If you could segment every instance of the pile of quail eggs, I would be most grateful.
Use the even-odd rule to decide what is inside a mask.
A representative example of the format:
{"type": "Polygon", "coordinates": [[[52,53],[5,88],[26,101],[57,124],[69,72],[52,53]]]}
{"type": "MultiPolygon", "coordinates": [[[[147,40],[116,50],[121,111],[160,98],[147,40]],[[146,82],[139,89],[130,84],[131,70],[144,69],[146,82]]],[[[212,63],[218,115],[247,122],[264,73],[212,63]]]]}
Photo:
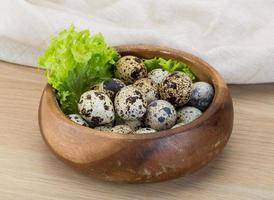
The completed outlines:
{"type": "Polygon", "coordinates": [[[125,56],[116,61],[115,78],[110,79],[92,87],[90,90],[82,94],[78,104],[79,114],[74,114],[68,115],[69,119],[81,125],[97,129],[97,130],[124,134],[139,134],[152,133],[163,130],[179,127],[191,122],[201,116],[211,103],[214,96],[214,89],[209,83],[203,82],[193,82],[187,75],[182,72],[177,71],[170,73],[162,69],[154,69],[148,73],[142,59],[134,56],[125,56]]]}

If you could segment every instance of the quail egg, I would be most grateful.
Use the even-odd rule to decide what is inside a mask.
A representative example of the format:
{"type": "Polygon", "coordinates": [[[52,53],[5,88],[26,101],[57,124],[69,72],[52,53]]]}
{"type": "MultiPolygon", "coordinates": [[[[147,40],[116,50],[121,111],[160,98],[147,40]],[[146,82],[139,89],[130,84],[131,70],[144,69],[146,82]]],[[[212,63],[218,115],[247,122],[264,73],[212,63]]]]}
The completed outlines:
{"type": "Polygon", "coordinates": [[[146,113],[146,108],[147,104],[144,98],[143,97],[142,92],[138,89],[137,88],[130,85],[123,88],[116,94],[114,102],[115,108],[117,113],[119,117],[125,120],[132,120],[140,118],[146,113]]]}
{"type": "Polygon", "coordinates": [[[116,65],[115,76],[123,81],[127,84],[130,84],[134,82],[134,81],[147,76],[147,71],[145,66],[143,62],[140,58],[133,56],[124,56],[117,61],[116,65]]]}
{"type": "Polygon", "coordinates": [[[102,82],[99,86],[99,91],[103,92],[108,95],[111,99],[113,99],[116,93],[122,88],[126,86],[125,83],[118,79],[114,78],[111,79],[107,80],[106,80],[102,82]]]}
{"type": "Polygon", "coordinates": [[[113,122],[115,118],[113,103],[112,102],[108,96],[102,92],[100,92],[95,90],[91,90],[82,94],[80,98],[78,105],[79,112],[84,119],[89,122],[92,126],[96,126],[105,124],[113,122]]]}
{"type": "Polygon", "coordinates": [[[176,123],[176,119],[177,117],[175,108],[169,102],[162,100],[155,100],[148,105],[147,112],[145,119],[145,123],[147,127],[152,128],[156,130],[164,130],[170,128],[176,123]]]}
{"type": "Polygon", "coordinates": [[[190,106],[185,106],[187,107],[183,107],[179,109],[178,108],[177,115],[177,121],[179,122],[183,122],[185,124],[189,123],[193,121],[202,115],[202,112],[198,109],[194,107],[190,106]]]}
{"type": "Polygon", "coordinates": [[[120,118],[117,119],[115,124],[118,125],[128,125],[131,129],[135,131],[136,130],[137,130],[143,126],[143,124],[141,120],[140,119],[128,120],[124,120],[120,118]]]}
{"type": "Polygon", "coordinates": [[[133,131],[129,126],[125,125],[116,125],[118,126],[114,126],[113,129],[112,127],[110,131],[116,133],[124,134],[128,134],[133,133],[133,131]]]}
{"type": "Polygon", "coordinates": [[[148,78],[152,80],[155,83],[159,85],[163,80],[169,73],[169,72],[165,70],[158,68],[160,69],[155,69],[149,72],[148,74],[148,78]]]}
{"type": "Polygon", "coordinates": [[[208,83],[204,82],[197,82],[193,84],[192,94],[190,99],[189,104],[201,110],[201,111],[205,111],[211,103],[213,99],[214,95],[214,90],[212,86],[208,83]]]}
{"type": "Polygon", "coordinates": [[[161,98],[162,99],[168,101],[175,106],[181,106],[185,104],[189,101],[191,95],[192,89],[192,81],[186,74],[177,71],[172,73],[165,77],[163,81],[160,85],[159,90],[161,98]]]}
{"type": "Polygon", "coordinates": [[[102,126],[98,126],[93,129],[95,129],[100,131],[104,131],[109,132],[110,131],[112,127],[107,126],[103,125],[102,126]]]}
{"type": "Polygon", "coordinates": [[[80,115],[76,114],[72,114],[68,115],[68,118],[74,122],[80,125],[88,127],[89,125],[88,124],[80,115]]]}
{"type": "Polygon", "coordinates": [[[143,78],[138,80],[132,85],[139,89],[140,89],[141,93],[142,91],[143,96],[149,105],[150,102],[159,98],[158,89],[158,85],[156,84],[151,80],[147,78],[143,78]]]}
{"type": "Polygon", "coordinates": [[[182,126],[186,124],[184,122],[180,122],[180,123],[175,124],[171,129],[177,128],[182,126]]]}
{"type": "Polygon", "coordinates": [[[152,133],[157,132],[157,131],[151,128],[142,128],[138,130],[134,133],[137,134],[141,134],[152,133]]]}

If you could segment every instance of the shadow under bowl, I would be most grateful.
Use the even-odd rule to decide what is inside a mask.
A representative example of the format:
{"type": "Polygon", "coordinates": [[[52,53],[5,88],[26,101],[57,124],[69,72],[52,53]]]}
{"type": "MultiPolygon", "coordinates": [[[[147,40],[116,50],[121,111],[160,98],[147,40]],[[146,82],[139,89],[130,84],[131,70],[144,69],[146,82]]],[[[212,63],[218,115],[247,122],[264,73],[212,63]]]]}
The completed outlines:
{"type": "Polygon", "coordinates": [[[188,53],[170,48],[161,47],[153,45],[124,45],[115,47],[121,55],[133,55],[143,58],[161,57],[174,59],[185,62],[193,71],[199,80],[209,82],[214,86],[215,94],[213,101],[209,108],[205,111],[201,117],[190,123],[181,127],[150,134],[137,135],[133,134],[127,135],[104,132],[78,125],[67,118],[60,109],[56,100],[54,90],[50,85],[46,85],[41,98],[39,109],[39,124],[42,136],[49,147],[60,159],[69,165],[91,176],[108,181],[133,183],[156,182],[179,177],[190,173],[204,166],[216,156],[223,149],[230,137],[233,125],[233,106],[231,97],[228,88],[221,76],[206,62],[188,53]]]}

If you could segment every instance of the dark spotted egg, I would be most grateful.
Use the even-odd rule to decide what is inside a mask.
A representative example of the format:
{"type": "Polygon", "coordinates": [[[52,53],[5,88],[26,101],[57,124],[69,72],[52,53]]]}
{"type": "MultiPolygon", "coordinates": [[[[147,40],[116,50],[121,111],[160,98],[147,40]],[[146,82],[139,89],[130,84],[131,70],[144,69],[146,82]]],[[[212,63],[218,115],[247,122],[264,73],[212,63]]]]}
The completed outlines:
{"type": "Polygon", "coordinates": [[[184,73],[176,71],[166,76],[160,85],[159,90],[161,99],[168,101],[173,105],[176,106],[181,106],[185,104],[189,101],[191,95],[192,89],[192,80],[184,73]]]}
{"type": "Polygon", "coordinates": [[[67,116],[69,117],[68,118],[74,122],[80,125],[88,127],[89,126],[87,122],[78,114],[71,114],[67,116]]]}
{"type": "Polygon", "coordinates": [[[111,99],[113,99],[116,93],[122,88],[126,86],[124,82],[118,79],[114,78],[111,79],[107,80],[106,80],[102,82],[99,86],[99,91],[101,91],[108,95],[111,99]]]}
{"type": "Polygon", "coordinates": [[[194,107],[190,106],[185,106],[187,107],[183,107],[179,109],[178,108],[177,115],[177,120],[180,124],[180,122],[185,124],[189,123],[193,121],[202,115],[202,112],[198,109],[194,107]]]}
{"type": "Polygon", "coordinates": [[[130,84],[134,82],[134,81],[147,76],[147,71],[145,66],[143,62],[140,58],[133,56],[124,56],[117,61],[116,66],[115,72],[115,76],[123,81],[127,84],[130,84]]]}
{"type": "Polygon", "coordinates": [[[192,94],[190,99],[189,104],[201,110],[201,111],[205,111],[211,103],[213,99],[214,95],[214,90],[212,86],[208,83],[204,82],[197,82],[193,84],[192,94]]]}
{"type": "Polygon", "coordinates": [[[155,100],[148,105],[147,112],[145,119],[145,123],[147,127],[157,130],[163,130],[171,128],[176,122],[176,120],[177,116],[175,108],[168,102],[164,100],[155,100]]]}
{"type": "Polygon", "coordinates": [[[114,102],[115,108],[117,113],[119,117],[125,120],[132,120],[141,118],[146,112],[146,108],[147,104],[143,96],[141,91],[135,87],[131,85],[130,85],[123,88],[116,94],[114,102]]]}
{"type": "Polygon", "coordinates": [[[78,106],[79,112],[83,118],[87,121],[93,126],[97,126],[113,122],[115,118],[115,116],[113,104],[111,100],[107,95],[102,92],[95,90],[91,90],[82,94],[79,101],[78,106]]]}

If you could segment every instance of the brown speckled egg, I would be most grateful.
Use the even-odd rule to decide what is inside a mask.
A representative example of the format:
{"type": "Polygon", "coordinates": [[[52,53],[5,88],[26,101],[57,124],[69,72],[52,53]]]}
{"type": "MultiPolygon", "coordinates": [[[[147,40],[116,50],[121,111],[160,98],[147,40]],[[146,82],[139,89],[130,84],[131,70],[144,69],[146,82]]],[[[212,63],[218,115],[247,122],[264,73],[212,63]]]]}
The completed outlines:
{"type": "Polygon", "coordinates": [[[123,88],[116,94],[114,102],[116,112],[120,118],[121,118],[125,120],[132,120],[141,118],[145,113],[147,104],[143,96],[141,91],[135,87],[131,85],[130,85],[123,88]]]}
{"type": "Polygon", "coordinates": [[[99,91],[103,92],[108,95],[111,99],[113,99],[116,93],[122,88],[126,86],[124,82],[118,79],[114,78],[111,79],[107,80],[106,80],[102,82],[99,86],[99,91]]]}
{"type": "Polygon", "coordinates": [[[165,78],[160,85],[159,90],[161,99],[169,101],[169,102],[175,106],[181,106],[187,103],[189,100],[191,96],[192,88],[192,81],[186,74],[177,71],[172,73],[165,78]]]}
{"type": "Polygon", "coordinates": [[[123,81],[127,84],[130,84],[134,82],[134,81],[147,76],[147,71],[145,66],[143,62],[140,58],[133,56],[124,56],[117,61],[116,65],[115,76],[123,81]]]}
{"type": "Polygon", "coordinates": [[[151,128],[142,128],[138,130],[134,133],[137,134],[142,134],[153,133],[157,132],[157,131],[151,128]]]}
{"type": "Polygon", "coordinates": [[[128,134],[133,133],[133,131],[129,126],[125,125],[118,125],[114,127],[109,131],[116,133],[124,134],[128,134]]]}
{"type": "Polygon", "coordinates": [[[158,85],[151,80],[147,78],[143,78],[138,80],[132,85],[134,86],[139,89],[140,89],[143,94],[144,97],[148,104],[152,101],[158,99],[159,97],[158,89],[158,85]]]}
{"type": "Polygon", "coordinates": [[[113,104],[109,97],[105,94],[96,90],[91,90],[82,94],[79,101],[78,106],[79,112],[82,117],[93,126],[96,126],[105,124],[113,122],[115,118],[115,116],[113,104]]]}
{"type": "Polygon", "coordinates": [[[71,114],[67,116],[69,117],[68,118],[72,121],[80,125],[88,127],[89,126],[87,122],[78,114],[71,114]]]}

